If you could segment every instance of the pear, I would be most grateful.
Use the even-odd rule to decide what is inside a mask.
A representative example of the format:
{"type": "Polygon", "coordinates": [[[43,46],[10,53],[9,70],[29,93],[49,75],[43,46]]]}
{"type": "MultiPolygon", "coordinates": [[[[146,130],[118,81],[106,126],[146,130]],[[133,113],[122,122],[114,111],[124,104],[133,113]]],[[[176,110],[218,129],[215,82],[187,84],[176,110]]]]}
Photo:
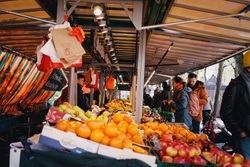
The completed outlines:
{"type": "Polygon", "coordinates": [[[79,113],[82,112],[84,113],[84,110],[79,107],[80,106],[75,105],[71,108],[74,110],[79,113]]]}
{"type": "Polygon", "coordinates": [[[67,109],[68,108],[64,105],[62,104],[58,104],[60,105],[56,108],[58,108],[60,112],[64,112],[66,108],[67,109]]]}
{"type": "Polygon", "coordinates": [[[90,119],[83,113],[85,112],[79,112],[78,117],[85,121],[88,120],[90,119]]]}
{"type": "Polygon", "coordinates": [[[96,120],[97,117],[96,114],[92,114],[89,119],[92,120],[96,120]]]}
{"type": "Polygon", "coordinates": [[[88,112],[85,112],[85,115],[89,118],[94,114],[90,111],[86,111],[88,112]]]}
{"type": "Polygon", "coordinates": [[[64,111],[69,114],[74,115],[75,113],[76,112],[72,109],[68,108],[67,107],[64,111]]]}

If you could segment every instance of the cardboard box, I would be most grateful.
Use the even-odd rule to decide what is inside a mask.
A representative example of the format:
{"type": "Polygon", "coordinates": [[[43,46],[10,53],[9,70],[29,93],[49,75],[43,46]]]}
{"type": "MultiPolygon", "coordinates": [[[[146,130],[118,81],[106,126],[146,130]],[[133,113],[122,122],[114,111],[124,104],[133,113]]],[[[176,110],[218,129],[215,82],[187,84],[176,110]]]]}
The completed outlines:
{"type": "Polygon", "coordinates": [[[58,150],[74,153],[79,153],[86,152],[97,153],[99,145],[100,144],[95,142],[76,136],[76,134],[71,132],[66,132],[56,129],[56,128],[46,125],[44,126],[39,139],[39,143],[58,150]]]}
{"type": "Polygon", "coordinates": [[[138,159],[146,163],[152,167],[157,166],[156,163],[156,157],[152,155],[147,155],[133,152],[131,149],[121,149],[115,148],[100,144],[98,151],[98,154],[108,157],[111,157],[117,159],[138,159]]]}

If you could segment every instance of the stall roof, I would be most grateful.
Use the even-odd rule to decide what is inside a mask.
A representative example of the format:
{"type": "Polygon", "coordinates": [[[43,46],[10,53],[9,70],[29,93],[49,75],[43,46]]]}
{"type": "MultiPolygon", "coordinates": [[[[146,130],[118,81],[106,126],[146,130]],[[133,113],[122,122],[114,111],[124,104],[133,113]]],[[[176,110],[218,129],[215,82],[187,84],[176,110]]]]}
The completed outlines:
{"type": "MultiPolygon", "coordinates": [[[[162,82],[169,76],[173,76],[192,71],[198,70],[231,57],[238,55],[249,49],[250,45],[250,2],[246,0],[184,0],[146,0],[142,1],[136,0],[99,0],[100,5],[102,5],[106,16],[106,20],[113,43],[118,62],[116,64],[111,55],[112,54],[108,54],[112,65],[114,75],[122,74],[125,80],[131,81],[132,75],[135,70],[133,68],[137,61],[139,32],[140,29],[147,29],[146,55],[145,80],[151,74],[172,42],[174,42],[172,47],[157,69],[149,84],[154,84],[162,82]],[[138,16],[140,16],[140,9],[137,4],[143,2],[142,23],[138,25],[138,16]],[[120,71],[117,70],[116,66],[121,66],[120,71]]],[[[2,0],[0,3],[0,44],[25,55],[32,58],[36,58],[35,52],[36,48],[41,42],[44,34],[48,33],[48,28],[56,22],[57,6],[57,0],[2,0]]],[[[84,44],[85,48],[91,48],[92,32],[98,30],[98,24],[93,14],[92,8],[95,3],[90,0],[68,0],[65,6],[68,9],[75,5],[70,18],[70,22],[83,28],[86,34],[86,38],[84,44]]],[[[86,49],[87,53],[83,57],[84,64],[81,70],[85,70],[93,63],[92,59],[94,51],[93,49],[86,49]]],[[[106,54],[108,52],[108,47],[102,35],[100,35],[100,40],[104,46],[106,54]]],[[[106,62],[101,59],[95,59],[96,67],[100,67],[106,62]]]]}

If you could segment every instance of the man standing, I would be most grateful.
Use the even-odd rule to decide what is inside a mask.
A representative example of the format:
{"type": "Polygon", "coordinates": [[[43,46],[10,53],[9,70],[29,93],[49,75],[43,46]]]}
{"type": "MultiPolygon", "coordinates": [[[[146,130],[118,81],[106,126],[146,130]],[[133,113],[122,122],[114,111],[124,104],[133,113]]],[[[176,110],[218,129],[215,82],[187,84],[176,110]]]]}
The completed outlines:
{"type": "Polygon", "coordinates": [[[202,114],[203,106],[208,103],[208,94],[205,87],[204,83],[198,80],[197,79],[197,75],[193,73],[190,73],[188,76],[188,82],[187,86],[191,88],[191,89],[197,93],[197,96],[199,100],[199,112],[198,116],[192,116],[192,120],[193,130],[194,133],[200,133],[200,124],[203,118],[202,119],[202,114]]]}
{"type": "Polygon", "coordinates": [[[84,82],[84,76],[81,74],[77,74],[77,105],[82,109],[85,111],[89,110],[90,109],[90,105],[88,99],[83,93],[82,89],[84,82]]]}
{"type": "Polygon", "coordinates": [[[241,153],[246,159],[250,159],[250,92],[250,49],[244,54],[243,61],[243,65],[244,69],[242,73],[237,77],[231,81],[224,92],[221,106],[220,115],[226,127],[232,134],[235,140],[235,152],[241,153]]]}

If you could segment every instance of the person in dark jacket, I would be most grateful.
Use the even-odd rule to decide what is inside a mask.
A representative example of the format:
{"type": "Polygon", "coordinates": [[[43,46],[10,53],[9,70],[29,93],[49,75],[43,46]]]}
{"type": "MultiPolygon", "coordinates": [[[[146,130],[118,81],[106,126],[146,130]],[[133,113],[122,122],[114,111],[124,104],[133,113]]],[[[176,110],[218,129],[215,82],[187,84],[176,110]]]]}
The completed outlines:
{"type": "Polygon", "coordinates": [[[83,94],[82,88],[84,81],[84,76],[81,74],[77,74],[77,105],[82,109],[85,111],[89,110],[91,108],[89,102],[88,98],[83,94]]]}
{"type": "Polygon", "coordinates": [[[170,111],[170,108],[167,102],[168,99],[169,101],[170,97],[170,93],[171,89],[170,84],[169,86],[167,82],[163,82],[162,85],[163,89],[160,95],[161,105],[162,112],[163,111],[170,111]]]}
{"type": "Polygon", "coordinates": [[[183,82],[183,79],[179,77],[174,77],[172,81],[172,84],[174,92],[172,100],[168,100],[167,102],[168,104],[172,109],[172,111],[175,110],[174,114],[175,116],[175,122],[184,123],[186,124],[190,131],[191,129],[192,131],[192,119],[190,114],[189,113],[188,108],[189,102],[188,104],[189,97],[188,92],[192,92],[191,88],[185,86],[186,84],[187,83],[183,82]]]}
{"type": "Polygon", "coordinates": [[[224,123],[226,127],[232,134],[235,140],[235,151],[242,154],[246,159],[250,159],[250,49],[244,54],[243,61],[243,65],[244,69],[242,73],[237,77],[231,81],[224,92],[221,107],[220,114],[221,118],[224,123]]]}

